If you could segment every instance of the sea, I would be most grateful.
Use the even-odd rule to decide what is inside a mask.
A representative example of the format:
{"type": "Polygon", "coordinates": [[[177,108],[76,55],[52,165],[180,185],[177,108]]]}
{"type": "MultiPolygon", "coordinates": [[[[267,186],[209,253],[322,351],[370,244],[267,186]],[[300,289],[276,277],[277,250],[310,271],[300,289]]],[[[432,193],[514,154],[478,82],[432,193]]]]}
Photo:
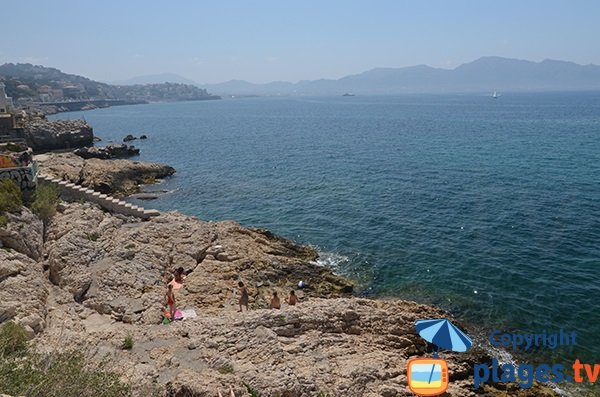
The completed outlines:
{"type": "MultiPolygon", "coordinates": [[[[148,139],[130,142],[142,150],[138,160],[160,162],[176,167],[176,175],[148,188],[169,191],[156,200],[135,203],[165,211],[175,210],[207,220],[235,220],[243,225],[266,228],[277,234],[316,248],[320,253],[319,263],[355,280],[358,294],[375,297],[394,297],[438,305],[483,334],[494,329],[510,333],[577,332],[577,345],[553,351],[556,362],[577,358],[593,362],[600,353],[600,92],[572,93],[504,93],[496,100],[488,94],[327,97],[260,97],[126,106],[54,115],[52,119],[85,118],[103,140],[98,144],[120,143],[125,135],[147,135],[148,139]]],[[[548,355],[539,349],[534,354],[548,355]]]]}

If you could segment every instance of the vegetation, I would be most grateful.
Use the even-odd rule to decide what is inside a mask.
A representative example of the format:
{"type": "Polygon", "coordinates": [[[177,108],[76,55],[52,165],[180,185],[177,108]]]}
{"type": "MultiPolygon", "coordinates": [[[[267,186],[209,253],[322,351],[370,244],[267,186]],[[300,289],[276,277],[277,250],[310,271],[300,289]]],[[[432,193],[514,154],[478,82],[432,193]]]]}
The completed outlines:
{"type": "Polygon", "coordinates": [[[52,184],[38,184],[31,207],[32,211],[46,224],[49,219],[56,213],[56,210],[59,199],[59,193],[57,187],[52,184]]]}
{"type": "Polygon", "coordinates": [[[134,341],[132,336],[131,335],[127,335],[124,339],[121,345],[121,349],[126,350],[130,350],[132,349],[134,345],[134,341]]]}
{"type": "Polygon", "coordinates": [[[5,212],[9,212],[18,213],[23,205],[22,198],[22,194],[20,189],[15,182],[10,179],[0,179],[0,214],[5,212]]]}
{"type": "Polygon", "coordinates": [[[234,370],[232,366],[226,365],[218,368],[218,372],[222,374],[229,374],[234,373],[234,370]]]}
{"type": "Polygon", "coordinates": [[[12,395],[26,395],[32,397],[124,397],[131,395],[129,386],[121,382],[118,375],[106,369],[106,363],[100,364],[91,364],[81,352],[71,352],[48,354],[39,354],[29,349],[26,342],[28,336],[22,326],[9,321],[0,327],[0,393],[6,393],[12,395]]]}
{"type": "Polygon", "coordinates": [[[27,149],[26,147],[21,146],[21,145],[9,142],[3,145],[2,144],[2,149],[6,151],[16,153],[21,152],[27,149]]]}
{"type": "Polygon", "coordinates": [[[27,344],[27,334],[24,328],[11,321],[9,321],[0,327],[0,359],[17,354],[26,350],[27,344]]]}
{"type": "Polygon", "coordinates": [[[255,389],[250,385],[246,383],[244,383],[244,385],[248,393],[252,397],[261,397],[261,394],[255,389]]]}

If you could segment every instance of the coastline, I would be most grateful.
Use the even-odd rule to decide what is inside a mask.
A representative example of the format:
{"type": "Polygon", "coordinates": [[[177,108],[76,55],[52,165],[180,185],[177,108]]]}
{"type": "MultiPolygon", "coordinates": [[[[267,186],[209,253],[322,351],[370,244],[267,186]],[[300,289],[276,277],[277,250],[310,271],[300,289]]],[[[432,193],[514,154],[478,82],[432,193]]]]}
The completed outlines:
{"type": "MultiPolygon", "coordinates": [[[[211,222],[173,212],[163,214],[146,222],[105,212],[91,203],[61,203],[58,213],[49,225],[46,241],[36,237],[39,254],[36,259],[22,254],[1,252],[3,263],[37,268],[27,282],[41,286],[33,306],[39,309],[34,313],[24,313],[17,301],[13,318],[27,327],[32,337],[45,349],[61,350],[60,338],[67,336],[74,346],[85,350],[97,345],[92,357],[109,353],[119,373],[125,373],[133,385],[143,385],[149,379],[157,380],[175,395],[206,395],[216,388],[234,384],[238,393],[245,382],[267,395],[311,395],[316,391],[337,395],[403,395],[406,391],[406,362],[410,357],[429,357],[434,349],[416,334],[413,323],[420,318],[453,317],[437,307],[394,299],[367,299],[352,294],[353,286],[351,281],[316,263],[318,252],[261,229],[243,227],[233,221],[211,222]],[[170,271],[179,265],[191,271],[184,287],[177,295],[182,307],[192,308],[199,314],[195,320],[172,323],[169,327],[161,325],[161,296],[170,271]],[[301,279],[308,287],[297,291],[302,303],[277,312],[267,309],[270,296],[274,290],[285,296],[289,290],[296,289],[301,279]],[[237,280],[244,280],[250,287],[252,311],[240,315],[235,313],[237,298],[235,287],[237,280]],[[132,352],[121,352],[117,342],[126,335],[133,335],[137,346],[132,352]]],[[[490,361],[489,352],[480,346],[465,354],[450,353],[443,356],[449,361],[453,380],[448,393],[454,396],[473,395],[472,367],[474,363],[490,361]]],[[[41,170],[63,178],[89,176],[89,160],[74,160],[69,154],[52,155],[55,161],[41,164],[41,170]]],[[[531,389],[519,391],[519,395],[553,395],[547,387],[536,386],[531,389]]],[[[479,392],[506,395],[505,389],[487,385],[479,392]]],[[[120,162],[122,168],[137,166],[139,162],[125,161],[120,162]]],[[[12,228],[17,231],[24,220],[12,219],[12,228]]],[[[21,294],[28,288],[20,285],[14,292],[21,294]]],[[[123,189],[121,185],[114,185],[112,191],[123,189]]],[[[19,299],[8,296],[9,303],[19,299]]]]}
{"type": "MultiPolygon", "coordinates": [[[[47,116],[55,114],[89,110],[119,106],[138,105],[154,103],[156,102],[145,100],[112,99],[89,99],[91,100],[86,100],[63,102],[58,102],[36,103],[29,105],[29,107],[47,116]]],[[[181,101],[193,101],[216,100],[223,99],[219,96],[215,95],[209,95],[209,96],[192,99],[186,99],[181,101]]],[[[180,102],[178,101],[164,101],[167,102],[180,102]]]]}

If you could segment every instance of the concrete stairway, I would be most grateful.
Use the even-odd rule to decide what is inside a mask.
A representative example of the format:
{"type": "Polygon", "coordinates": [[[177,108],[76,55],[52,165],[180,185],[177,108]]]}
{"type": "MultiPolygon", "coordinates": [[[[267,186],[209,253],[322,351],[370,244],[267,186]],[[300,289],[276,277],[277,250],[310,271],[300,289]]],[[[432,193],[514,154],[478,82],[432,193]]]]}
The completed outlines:
{"type": "Polygon", "coordinates": [[[69,182],[43,175],[37,175],[38,182],[54,184],[58,186],[61,196],[66,199],[75,200],[83,200],[95,203],[108,211],[125,215],[137,217],[143,219],[148,219],[161,214],[158,210],[146,210],[143,208],[95,191],[69,182]]]}

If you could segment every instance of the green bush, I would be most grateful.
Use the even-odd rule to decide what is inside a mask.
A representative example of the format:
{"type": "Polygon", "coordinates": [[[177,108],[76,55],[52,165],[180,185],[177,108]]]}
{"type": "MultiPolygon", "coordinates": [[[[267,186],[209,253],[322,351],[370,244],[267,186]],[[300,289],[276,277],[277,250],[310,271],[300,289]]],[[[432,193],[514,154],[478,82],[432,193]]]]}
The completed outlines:
{"type": "Polygon", "coordinates": [[[59,199],[59,193],[57,187],[52,184],[41,184],[37,186],[31,206],[32,211],[41,219],[46,223],[56,212],[56,210],[59,199]]]}
{"type": "Polygon", "coordinates": [[[127,397],[131,395],[129,386],[121,382],[116,373],[106,371],[102,365],[90,364],[82,353],[76,352],[69,352],[60,354],[40,355],[30,353],[18,359],[6,360],[0,363],[0,393],[8,393],[12,395],[25,395],[33,397],[127,397]]]}
{"type": "Polygon", "coordinates": [[[25,351],[27,346],[27,333],[23,327],[11,321],[4,323],[0,328],[0,359],[12,355],[25,351]]]}
{"type": "Polygon", "coordinates": [[[132,349],[134,345],[134,341],[132,336],[131,335],[127,335],[124,339],[121,345],[121,348],[124,350],[130,350],[132,349]]]}
{"type": "Polygon", "coordinates": [[[9,142],[10,143],[6,143],[3,147],[6,151],[13,152],[20,152],[26,150],[26,147],[21,146],[21,145],[9,142]]]}
{"type": "Polygon", "coordinates": [[[118,374],[107,370],[106,363],[95,364],[88,360],[82,352],[68,352],[48,354],[38,354],[27,349],[25,329],[18,325],[10,322],[3,325],[0,329],[0,345],[2,349],[0,356],[0,394],[4,393],[12,395],[24,395],[31,397],[130,397],[131,393],[129,386],[120,381],[118,374]]]}
{"type": "Polygon", "coordinates": [[[248,393],[249,394],[253,397],[261,397],[261,394],[255,389],[250,385],[246,383],[243,383],[248,393]]]}
{"type": "Polygon", "coordinates": [[[22,194],[20,188],[12,179],[0,179],[0,214],[4,212],[9,212],[18,213],[23,205],[22,198],[22,194]]]}

